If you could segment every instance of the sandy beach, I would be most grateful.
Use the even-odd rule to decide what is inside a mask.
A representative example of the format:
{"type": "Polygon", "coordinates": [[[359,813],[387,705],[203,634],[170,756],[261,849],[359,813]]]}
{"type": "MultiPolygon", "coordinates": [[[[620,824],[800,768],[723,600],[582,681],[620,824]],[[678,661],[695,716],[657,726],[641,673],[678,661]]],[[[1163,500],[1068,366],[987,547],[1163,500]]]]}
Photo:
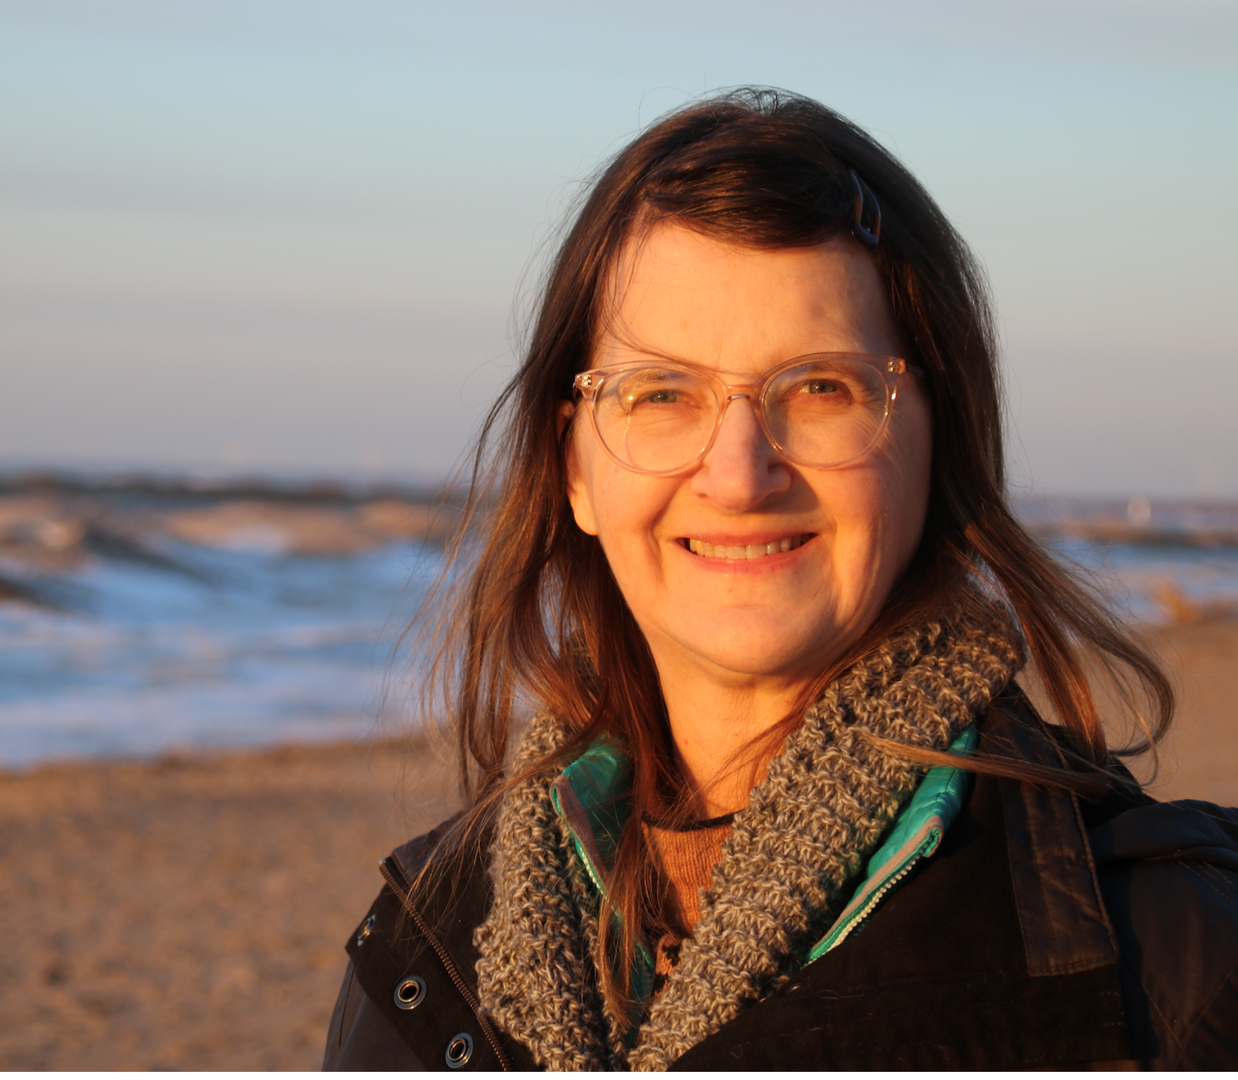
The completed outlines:
{"type": "Polygon", "coordinates": [[[453,785],[424,743],[303,747],[133,764],[58,765],[0,778],[0,904],[10,941],[0,958],[0,1068],[15,1069],[316,1069],[320,1063],[325,1030],[346,960],[342,943],[381,885],[376,862],[394,846],[451,813],[453,785]]]}
{"type": "MultiPolygon", "coordinates": [[[[145,763],[59,765],[0,776],[0,905],[10,932],[0,960],[0,1067],[11,1069],[315,1069],[344,963],[343,941],[381,885],[375,862],[393,846],[440,820],[453,809],[453,776],[423,741],[305,747],[197,757],[171,757],[145,763]]],[[[1238,805],[1238,709],[1238,623],[1206,621],[1148,632],[1175,673],[1183,699],[1179,725],[1164,752],[1154,791],[1161,798],[1196,797],[1238,805]]]]}

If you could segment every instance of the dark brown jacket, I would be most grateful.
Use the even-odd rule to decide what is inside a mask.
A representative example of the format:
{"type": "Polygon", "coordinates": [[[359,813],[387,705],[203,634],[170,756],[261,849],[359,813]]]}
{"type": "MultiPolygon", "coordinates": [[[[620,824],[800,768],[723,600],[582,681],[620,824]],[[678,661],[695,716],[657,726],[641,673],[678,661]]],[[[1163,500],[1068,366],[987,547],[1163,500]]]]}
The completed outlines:
{"type": "MultiPolygon", "coordinates": [[[[1162,803],[1114,789],[1099,803],[1012,781],[977,776],[966,805],[934,856],[882,904],[860,931],[686,1053],[674,1069],[1022,1069],[1042,1067],[1104,1067],[1198,1069],[1238,1067],[1238,812],[1199,802],[1162,803]]],[[[435,844],[434,832],[399,849],[382,863],[387,884],[347,945],[351,959],[328,1035],[325,1069],[534,1068],[527,1050],[479,1016],[475,989],[473,932],[492,899],[482,855],[463,855],[426,895],[409,902],[406,888],[435,844]]],[[[1006,697],[982,722],[980,749],[1057,765],[1057,746],[1020,697],[1006,697]]]]}

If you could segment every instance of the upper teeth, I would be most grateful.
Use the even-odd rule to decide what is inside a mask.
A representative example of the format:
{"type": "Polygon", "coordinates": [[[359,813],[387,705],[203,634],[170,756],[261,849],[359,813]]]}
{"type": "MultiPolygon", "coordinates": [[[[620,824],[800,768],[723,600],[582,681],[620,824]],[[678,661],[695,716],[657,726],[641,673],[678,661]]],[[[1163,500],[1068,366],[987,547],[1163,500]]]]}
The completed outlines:
{"type": "Polygon", "coordinates": [[[792,550],[802,545],[804,538],[801,534],[764,544],[741,546],[716,545],[696,539],[688,538],[688,549],[694,553],[709,558],[752,559],[792,550]]]}

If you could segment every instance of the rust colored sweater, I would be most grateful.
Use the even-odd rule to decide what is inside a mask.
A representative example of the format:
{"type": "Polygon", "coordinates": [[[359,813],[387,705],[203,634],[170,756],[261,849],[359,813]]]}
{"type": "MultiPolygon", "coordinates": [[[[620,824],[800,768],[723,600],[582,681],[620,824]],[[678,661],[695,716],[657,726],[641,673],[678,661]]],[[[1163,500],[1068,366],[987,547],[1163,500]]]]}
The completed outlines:
{"type": "Polygon", "coordinates": [[[655,971],[652,994],[657,995],[678,961],[680,944],[699,920],[701,891],[710,887],[713,868],[719,859],[722,844],[730,832],[734,814],[728,814],[717,818],[675,826],[665,826],[647,820],[644,825],[645,833],[664,890],[665,900],[665,917],[672,927],[660,935],[655,947],[655,971]]]}

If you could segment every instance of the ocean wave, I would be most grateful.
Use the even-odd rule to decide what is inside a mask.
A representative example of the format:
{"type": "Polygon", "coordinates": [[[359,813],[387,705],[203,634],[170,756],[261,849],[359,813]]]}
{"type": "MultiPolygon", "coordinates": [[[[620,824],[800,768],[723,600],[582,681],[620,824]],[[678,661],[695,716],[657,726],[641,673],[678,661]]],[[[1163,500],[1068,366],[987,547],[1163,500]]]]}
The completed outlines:
{"type": "MultiPolygon", "coordinates": [[[[173,750],[361,736],[374,728],[384,707],[399,711],[402,688],[415,683],[420,658],[399,649],[400,635],[442,564],[442,545],[458,521],[454,505],[407,492],[277,488],[258,485],[18,483],[0,478],[0,766],[21,767],[53,757],[148,756],[173,750]]],[[[1238,607],[1238,505],[1061,499],[1019,506],[1024,520],[1065,558],[1091,574],[1133,619],[1186,622],[1235,617],[1238,607]]]]}

